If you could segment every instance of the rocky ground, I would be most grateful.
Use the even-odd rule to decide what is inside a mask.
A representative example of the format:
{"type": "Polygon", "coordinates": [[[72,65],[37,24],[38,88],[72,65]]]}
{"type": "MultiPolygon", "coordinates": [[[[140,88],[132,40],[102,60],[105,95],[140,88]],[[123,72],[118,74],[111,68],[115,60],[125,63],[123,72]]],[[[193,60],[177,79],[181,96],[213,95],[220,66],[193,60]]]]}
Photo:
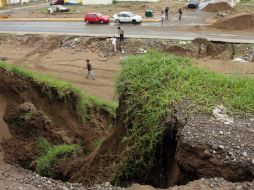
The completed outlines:
{"type": "MultiPolygon", "coordinates": [[[[60,181],[49,179],[51,178],[42,177],[37,174],[19,167],[20,166],[4,165],[0,165],[0,184],[1,190],[124,190],[128,188],[114,187],[108,182],[98,185],[91,187],[85,187],[81,184],[75,183],[67,183],[60,181]]],[[[194,181],[186,185],[182,186],[177,186],[167,189],[170,190],[230,190],[254,190],[254,182],[232,183],[228,182],[221,178],[214,178],[212,179],[202,179],[194,181]]],[[[146,185],[133,184],[128,190],[156,190],[153,187],[146,185]]]]}

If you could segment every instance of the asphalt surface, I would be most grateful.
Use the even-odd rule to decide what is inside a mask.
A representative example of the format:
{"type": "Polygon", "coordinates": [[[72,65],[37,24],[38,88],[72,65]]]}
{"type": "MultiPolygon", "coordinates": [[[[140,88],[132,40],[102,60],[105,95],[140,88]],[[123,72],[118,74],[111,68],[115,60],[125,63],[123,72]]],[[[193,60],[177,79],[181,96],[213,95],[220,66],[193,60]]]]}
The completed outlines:
{"type": "Polygon", "coordinates": [[[101,37],[111,37],[117,34],[117,27],[120,26],[124,29],[126,37],[135,38],[150,38],[171,39],[188,40],[192,40],[199,37],[206,38],[213,41],[231,42],[236,43],[254,43],[254,33],[244,34],[243,33],[239,34],[230,34],[222,32],[183,31],[178,28],[178,30],[174,30],[174,27],[168,26],[161,26],[160,23],[140,24],[136,25],[130,24],[102,24],[104,25],[96,24],[86,24],[83,22],[38,22],[34,21],[30,22],[26,21],[0,21],[0,33],[30,34],[43,34],[66,35],[88,36],[101,37]]]}

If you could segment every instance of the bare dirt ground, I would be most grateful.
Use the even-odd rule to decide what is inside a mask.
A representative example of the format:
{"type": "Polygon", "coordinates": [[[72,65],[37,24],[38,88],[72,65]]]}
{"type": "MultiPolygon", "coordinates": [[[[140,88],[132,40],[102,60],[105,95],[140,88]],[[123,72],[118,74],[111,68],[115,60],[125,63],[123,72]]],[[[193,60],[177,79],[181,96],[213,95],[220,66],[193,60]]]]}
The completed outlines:
{"type": "MultiPolygon", "coordinates": [[[[45,74],[49,74],[72,83],[78,86],[93,95],[109,100],[114,100],[116,97],[114,84],[121,67],[120,60],[122,55],[119,53],[113,53],[109,39],[103,39],[99,40],[91,38],[72,37],[66,38],[62,36],[58,37],[51,36],[2,36],[2,40],[0,40],[0,59],[5,60],[10,63],[25,67],[45,74]],[[96,80],[90,80],[86,79],[86,59],[90,59],[96,76],[96,80]]],[[[180,42],[174,41],[169,41],[165,42],[158,40],[130,40],[132,39],[126,41],[125,49],[126,55],[137,54],[143,53],[144,49],[148,51],[149,47],[157,47],[169,53],[191,57],[193,64],[218,72],[226,73],[249,74],[254,74],[254,64],[249,62],[247,63],[235,62],[230,59],[230,51],[215,57],[213,56],[208,56],[197,58],[196,54],[198,50],[196,45],[189,44],[183,45],[179,45],[180,42]]],[[[237,49],[235,57],[246,55],[250,55],[250,45],[240,45],[237,49]]]]}
{"type": "MultiPolygon", "coordinates": [[[[51,74],[60,79],[63,79],[76,85],[96,96],[109,100],[114,99],[115,90],[114,89],[114,82],[118,72],[121,67],[119,54],[112,54],[109,44],[109,49],[110,56],[106,55],[95,45],[90,44],[94,42],[87,42],[87,45],[81,45],[78,47],[73,48],[71,44],[61,45],[61,39],[53,40],[50,43],[50,39],[46,37],[43,42],[43,37],[38,39],[32,39],[28,40],[28,38],[20,36],[14,40],[10,39],[0,44],[0,57],[4,57],[8,59],[8,62],[22,66],[47,74],[51,74]],[[96,80],[90,80],[86,79],[87,70],[86,69],[86,59],[89,59],[93,67],[96,76],[96,80]]],[[[77,38],[72,38],[74,39],[72,43],[81,43],[81,41],[75,42],[75,39],[80,40],[77,38]]]]}

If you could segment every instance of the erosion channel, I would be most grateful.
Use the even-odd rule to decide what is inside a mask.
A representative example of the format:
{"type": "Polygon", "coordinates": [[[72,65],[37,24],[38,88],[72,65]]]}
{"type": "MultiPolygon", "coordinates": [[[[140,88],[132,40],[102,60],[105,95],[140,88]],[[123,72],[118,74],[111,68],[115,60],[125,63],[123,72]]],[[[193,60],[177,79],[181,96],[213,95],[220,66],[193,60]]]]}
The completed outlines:
{"type": "Polygon", "coordinates": [[[55,82],[50,82],[41,76],[32,74],[26,70],[2,64],[0,70],[0,120],[2,141],[1,146],[4,152],[4,162],[11,164],[18,164],[23,167],[34,171],[44,176],[71,182],[79,182],[89,186],[109,181],[115,185],[128,186],[134,183],[148,184],[158,188],[168,188],[175,185],[184,185],[194,180],[219,177],[231,182],[237,182],[248,183],[252,188],[254,175],[254,150],[253,145],[254,133],[253,104],[254,96],[252,92],[254,84],[253,79],[236,80],[193,67],[188,60],[183,58],[152,51],[145,55],[132,57],[126,60],[118,82],[119,104],[117,108],[110,103],[102,101],[85,94],[67,83],[52,79],[55,82]],[[232,93],[238,98],[244,96],[244,101],[236,105],[232,93]],[[225,107],[229,108],[234,114],[228,116],[225,107]],[[220,89],[212,91],[205,90],[208,85],[212,89],[220,89]],[[233,85],[225,86],[225,80],[233,85]],[[223,93],[226,88],[228,94],[223,93]],[[154,71],[159,68],[159,73],[154,71]]]}

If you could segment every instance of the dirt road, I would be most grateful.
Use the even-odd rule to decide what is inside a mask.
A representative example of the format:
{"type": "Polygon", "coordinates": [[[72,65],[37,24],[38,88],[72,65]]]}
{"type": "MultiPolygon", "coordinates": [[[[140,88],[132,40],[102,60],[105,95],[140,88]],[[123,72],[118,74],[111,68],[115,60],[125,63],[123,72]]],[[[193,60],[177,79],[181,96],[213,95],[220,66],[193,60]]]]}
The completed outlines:
{"type": "Polygon", "coordinates": [[[72,83],[87,91],[91,94],[108,100],[113,100],[115,95],[114,84],[115,79],[121,67],[119,54],[114,54],[111,50],[111,46],[109,41],[108,47],[103,47],[107,49],[105,53],[95,45],[98,42],[88,42],[88,45],[82,45],[79,38],[75,38],[69,43],[76,43],[75,47],[74,49],[71,44],[61,45],[61,41],[58,37],[55,41],[48,38],[46,36],[43,43],[43,38],[28,39],[28,38],[23,39],[18,37],[14,40],[7,41],[0,45],[0,57],[6,57],[9,63],[11,63],[26,67],[40,72],[46,74],[50,74],[60,79],[62,79],[72,83]],[[92,65],[96,76],[96,80],[90,80],[86,79],[87,70],[86,67],[86,59],[90,59],[92,65]],[[77,46],[79,44],[79,49],[77,46]]]}

